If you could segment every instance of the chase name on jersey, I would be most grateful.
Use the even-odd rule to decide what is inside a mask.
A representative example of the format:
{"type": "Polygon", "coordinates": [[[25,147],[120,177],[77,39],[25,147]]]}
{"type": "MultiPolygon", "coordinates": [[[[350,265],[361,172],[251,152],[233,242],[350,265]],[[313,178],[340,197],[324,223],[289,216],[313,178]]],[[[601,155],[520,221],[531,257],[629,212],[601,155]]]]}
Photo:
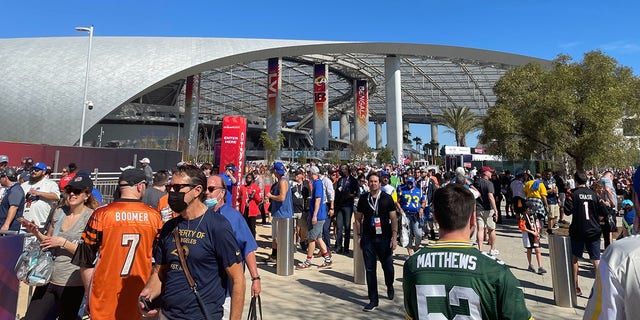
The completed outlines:
{"type": "Polygon", "coordinates": [[[146,212],[116,212],[115,215],[115,220],[118,221],[133,221],[148,222],[149,220],[148,213],[146,212]]]}
{"type": "Polygon", "coordinates": [[[458,269],[475,270],[477,265],[477,257],[475,256],[458,252],[430,252],[417,255],[416,264],[417,268],[445,268],[458,269]]]}
{"type": "Polygon", "coordinates": [[[592,195],[590,194],[580,194],[578,195],[580,200],[593,200],[592,195]]]}

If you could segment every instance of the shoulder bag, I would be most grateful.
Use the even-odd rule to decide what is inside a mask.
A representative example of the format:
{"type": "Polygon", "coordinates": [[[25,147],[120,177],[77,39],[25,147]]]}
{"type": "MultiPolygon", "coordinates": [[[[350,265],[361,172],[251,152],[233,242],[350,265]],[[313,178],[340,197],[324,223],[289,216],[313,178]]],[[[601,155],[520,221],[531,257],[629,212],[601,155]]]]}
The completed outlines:
{"type": "Polygon", "coordinates": [[[211,320],[209,313],[206,311],[206,307],[199,294],[197,290],[197,285],[191,275],[188,267],[186,262],[186,258],[183,249],[182,250],[179,232],[178,228],[176,223],[176,226],[173,230],[173,235],[176,245],[176,247],[182,268],[184,272],[190,287],[192,290],[200,307],[200,308],[203,313],[206,320],[211,320]]]}

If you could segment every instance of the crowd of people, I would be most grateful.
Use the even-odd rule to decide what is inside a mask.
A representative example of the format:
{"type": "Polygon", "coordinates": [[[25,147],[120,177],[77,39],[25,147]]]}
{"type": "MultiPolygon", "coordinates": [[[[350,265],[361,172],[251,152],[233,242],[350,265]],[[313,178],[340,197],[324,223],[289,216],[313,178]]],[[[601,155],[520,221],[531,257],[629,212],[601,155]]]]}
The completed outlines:
{"type": "MultiPolygon", "coordinates": [[[[395,298],[393,256],[398,245],[407,249],[403,287],[407,317],[418,320],[436,312],[453,317],[452,302],[422,305],[423,296],[438,297],[456,296],[467,300],[471,318],[492,318],[502,315],[530,318],[517,280],[498,258],[496,226],[512,219],[522,233],[522,242],[527,251],[528,270],[541,274],[548,272],[543,268],[540,239],[553,232],[571,216],[570,234],[577,294],[583,294],[578,284],[577,261],[586,249],[597,273],[602,274],[596,286],[612,293],[614,289],[600,269],[600,239],[604,239],[606,249],[612,242],[615,217],[624,216],[622,237],[637,234],[640,224],[635,213],[638,204],[632,171],[577,172],[569,176],[549,170],[534,174],[525,169],[499,172],[487,166],[449,171],[386,164],[379,166],[359,165],[283,164],[246,164],[243,177],[237,176],[238,168],[232,163],[220,168],[208,163],[197,165],[186,163],[153,172],[148,157],[140,160],[140,168],[123,167],[112,203],[100,207],[103,197],[93,185],[89,172],[70,162],[57,184],[49,178],[50,168],[25,156],[20,168],[7,167],[8,157],[0,155],[0,224],[3,229],[32,233],[45,249],[50,249],[55,257],[54,274],[47,286],[36,289],[24,319],[74,319],[86,309],[93,319],[124,319],[147,317],[166,319],[240,319],[247,290],[254,297],[262,292],[257,257],[256,224],[272,228],[270,262],[278,263],[278,247],[288,240],[307,257],[295,269],[328,268],[334,263],[333,254],[351,255],[355,246],[362,248],[369,301],[362,310],[373,311],[379,306],[376,265],[381,262],[388,299],[395,298]],[[294,239],[277,239],[278,219],[295,219],[294,239]],[[251,289],[245,288],[244,266],[251,277],[251,289]],[[537,268],[532,265],[532,254],[536,254],[537,268]],[[352,233],[360,242],[352,244],[352,233]]],[[[624,254],[608,255],[608,270],[621,270],[610,262],[634,258],[624,254]]],[[[619,308],[620,301],[601,294],[595,298],[608,301],[619,308]]],[[[595,307],[590,314],[604,311],[595,307]]]]}

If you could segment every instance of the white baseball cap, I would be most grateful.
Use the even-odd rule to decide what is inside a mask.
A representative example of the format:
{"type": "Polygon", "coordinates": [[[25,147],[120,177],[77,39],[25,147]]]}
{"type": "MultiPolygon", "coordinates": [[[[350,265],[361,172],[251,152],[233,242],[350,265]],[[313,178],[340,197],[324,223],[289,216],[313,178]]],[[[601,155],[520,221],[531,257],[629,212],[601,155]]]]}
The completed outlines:
{"type": "Polygon", "coordinates": [[[150,162],[149,158],[145,158],[147,157],[144,158],[138,162],[143,163],[149,164],[150,162]]]}

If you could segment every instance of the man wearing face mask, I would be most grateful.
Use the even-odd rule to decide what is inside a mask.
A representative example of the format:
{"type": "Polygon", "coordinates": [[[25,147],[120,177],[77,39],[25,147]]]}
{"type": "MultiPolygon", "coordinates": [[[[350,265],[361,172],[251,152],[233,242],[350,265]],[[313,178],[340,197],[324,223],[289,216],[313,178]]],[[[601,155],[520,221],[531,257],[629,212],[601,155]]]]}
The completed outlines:
{"type": "MultiPolygon", "coordinates": [[[[225,202],[226,197],[225,193],[228,191],[222,189],[224,184],[222,176],[212,176],[207,179],[207,192],[206,190],[207,199],[205,203],[210,210],[215,214],[220,214],[226,218],[230,224],[244,261],[249,270],[252,279],[251,294],[252,297],[260,294],[261,288],[260,278],[257,265],[255,252],[257,249],[257,244],[241,214],[229,204],[225,202]]],[[[231,299],[231,292],[232,288],[230,283],[228,283],[225,302],[223,306],[224,308],[224,314],[223,319],[229,319],[229,310],[231,299]]]]}
{"type": "MultiPolygon", "coordinates": [[[[161,295],[163,302],[161,319],[206,319],[222,319],[227,283],[227,279],[231,279],[231,304],[230,319],[241,319],[244,301],[245,281],[242,266],[242,256],[230,223],[222,214],[216,214],[214,210],[209,210],[204,202],[206,198],[207,184],[206,178],[201,169],[191,165],[185,165],[174,169],[171,181],[167,186],[169,194],[169,206],[180,215],[164,224],[154,251],[155,264],[146,286],[140,293],[139,298],[152,302],[161,295]],[[185,271],[177,253],[178,248],[184,251],[188,268],[198,290],[192,290],[185,276],[185,271]],[[180,248],[176,247],[174,229],[178,232],[180,239],[180,248]]],[[[212,187],[213,198],[219,200],[224,197],[223,185],[219,182],[212,187]]],[[[156,316],[159,310],[144,310],[144,316],[156,316]]],[[[144,305],[141,301],[138,305],[142,310],[144,305]]]]}
{"type": "Polygon", "coordinates": [[[110,204],[96,209],[90,217],[74,255],[72,263],[79,266],[86,293],[90,293],[87,303],[92,319],[139,319],[141,315],[136,302],[138,294],[143,288],[152,268],[152,252],[154,243],[162,226],[162,220],[158,211],[141,202],[146,186],[144,171],[137,169],[128,169],[121,173],[118,181],[121,197],[110,204]]]}

